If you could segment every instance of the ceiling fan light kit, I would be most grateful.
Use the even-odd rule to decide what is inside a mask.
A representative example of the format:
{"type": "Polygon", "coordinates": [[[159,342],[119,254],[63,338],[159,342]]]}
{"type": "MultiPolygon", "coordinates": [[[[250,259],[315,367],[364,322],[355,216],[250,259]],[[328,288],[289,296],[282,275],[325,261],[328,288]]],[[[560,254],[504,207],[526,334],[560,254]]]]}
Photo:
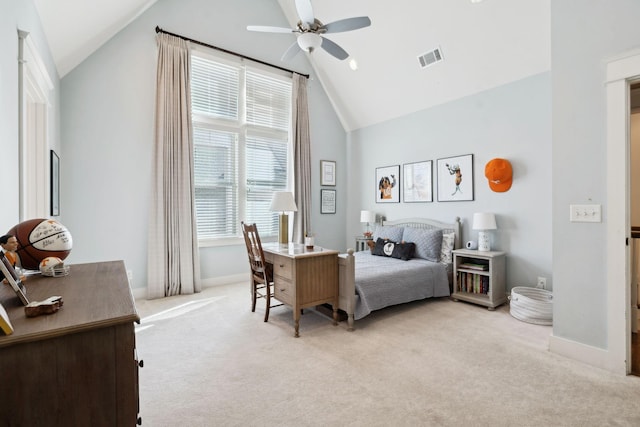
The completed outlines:
{"type": "Polygon", "coordinates": [[[322,41],[321,37],[317,34],[309,32],[305,32],[298,36],[297,42],[301,49],[310,53],[322,45],[322,41]]]}
{"type": "Polygon", "coordinates": [[[297,41],[289,47],[282,57],[283,61],[291,59],[301,50],[311,53],[320,47],[331,55],[340,60],[346,59],[349,55],[344,49],[334,42],[324,37],[325,34],[336,33],[350,31],[366,27],[371,25],[371,21],[369,17],[365,16],[342,19],[325,25],[314,16],[310,0],[295,0],[296,10],[300,20],[294,29],[264,26],[247,26],[248,31],[254,31],[278,33],[298,33],[297,41]]]}

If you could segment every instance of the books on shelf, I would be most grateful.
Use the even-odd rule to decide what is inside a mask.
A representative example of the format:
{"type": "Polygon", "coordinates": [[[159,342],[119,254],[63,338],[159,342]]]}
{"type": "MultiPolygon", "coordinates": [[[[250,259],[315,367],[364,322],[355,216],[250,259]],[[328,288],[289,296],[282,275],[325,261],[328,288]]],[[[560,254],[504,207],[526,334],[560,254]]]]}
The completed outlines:
{"type": "Polygon", "coordinates": [[[459,265],[459,269],[460,268],[483,271],[488,271],[489,266],[487,265],[489,264],[482,264],[476,263],[466,262],[459,265]]]}
{"type": "Polygon", "coordinates": [[[457,283],[457,287],[459,292],[465,292],[479,294],[488,294],[489,290],[489,283],[490,279],[487,275],[483,275],[465,272],[458,272],[457,283]]]}

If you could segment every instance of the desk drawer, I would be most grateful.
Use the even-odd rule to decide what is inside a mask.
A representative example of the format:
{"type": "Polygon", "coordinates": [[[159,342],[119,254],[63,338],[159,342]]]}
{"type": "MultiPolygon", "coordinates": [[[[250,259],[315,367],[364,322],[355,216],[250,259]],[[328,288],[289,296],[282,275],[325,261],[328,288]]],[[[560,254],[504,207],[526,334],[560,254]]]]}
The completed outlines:
{"type": "Polygon", "coordinates": [[[278,257],[273,260],[274,267],[274,271],[275,275],[279,276],[286,279],[293,279],[293,260],[289,258],[283,257],[278,257]]]}
{"type": "Polygon", "coordinates": [[[291,281],[278,276],[276,275],[274,285],[274,294],[277,299],[282,302],[289,305],[293,305],[295,300],[295,292],[294,285],[291,281]]]}

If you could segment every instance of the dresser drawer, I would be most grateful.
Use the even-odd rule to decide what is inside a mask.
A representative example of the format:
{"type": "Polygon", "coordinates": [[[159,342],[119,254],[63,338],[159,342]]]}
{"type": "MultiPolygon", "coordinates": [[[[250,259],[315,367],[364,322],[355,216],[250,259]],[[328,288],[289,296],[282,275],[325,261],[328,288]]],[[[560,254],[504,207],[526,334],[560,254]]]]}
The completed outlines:
{"type": "Polygon", "coordinates": [[[273,260],[274,270],[274,274],[283,278],[288,279],[293,279],[293,260],[289,258],[283,257],[278,257],[273,260]]]}
{"type": "Polygon", "coordinates": [[[289,305],[293,305],[295,300],[295,290],[293,282],[276,275],[274,283],[274,292],[275,298],[284,303],[289,305]]]}

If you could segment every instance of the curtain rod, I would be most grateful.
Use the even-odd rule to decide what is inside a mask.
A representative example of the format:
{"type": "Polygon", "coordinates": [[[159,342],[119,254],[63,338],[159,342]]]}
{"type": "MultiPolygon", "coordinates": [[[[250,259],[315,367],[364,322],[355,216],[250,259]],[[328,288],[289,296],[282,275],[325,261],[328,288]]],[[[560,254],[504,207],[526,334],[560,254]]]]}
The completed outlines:
{"type": "Polygon", "coordinates": [[[256,59],[231,51],[208,44],[203,42],[186,37],[181,35],[169,32],[164,30],[158,26],[156,26],[155,30],[157,34],[158,33],[162,33],[177,37],[187,41],[191,42],[210,48],[229,54],[258,63],[287,72],[298,74],[304,77],[309,78],[309,74],[304,74],[291,70],[275,65],[256,59]]]}

